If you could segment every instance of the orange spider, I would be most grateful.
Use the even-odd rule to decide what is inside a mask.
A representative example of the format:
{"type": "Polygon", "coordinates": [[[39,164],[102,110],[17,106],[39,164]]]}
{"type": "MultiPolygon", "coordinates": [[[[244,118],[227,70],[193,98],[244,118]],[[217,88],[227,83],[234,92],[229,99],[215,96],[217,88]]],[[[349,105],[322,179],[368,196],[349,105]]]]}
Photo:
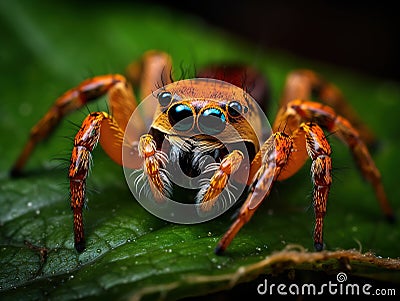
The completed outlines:
{"type": "Polygon", "coordinates": [[[331,149],[324,132],[334,133],[349,147],[362,174],[372,185],[383,212],[389,220],[394,220],[393,212],[388,202],[381,180],[381,176],[365,144],[374,140],[368,129],[357,120],[337,88],[310,70],[298,70],[289,74],[276,118],[272,127],[273,131],[265,141],[258,141],[253,127],[260,127],[259,117],[254,114],[252,105],[242,88],[250,91],[251,95],[262,105],[268,94],[265,82],[259,72],[247,67],[211,67],[199,73],[199,77],[212,77],[229,82],[237,86],[240,91],[221,85],[210,91],[204,81],[189,85],[184,81],[172,82],[171,76],[172,65],[170,57],[162,52],[148,51],[141,59],[128,67],[126,77],[118,74],[98,76],[84,81],[60,96],[41,120],[32,128],[28,142],[11,170],[13,176],[20,174],[36,144],[48,136],[63,117],[108,93],[109,106],[112,114],[101,112],[89,113],[75,137],[69,169],[71,204],[73,212],[74,235],[75,249],[80,252],[85,249],[85,241],[82,212],[85,202],[85,188],[93,150],[99,141],[106,153],[118,164],[124,165],[123,154],[128,153],[132,160],[127,163],[130,168],[141,170],[152,197],[161,204],[164,197],[171,195],[172,186],[170,176],[165,170],[166,161],[178,162],[189,176],[198,173],[199,157],[206,154],[214,158],[217,163],[213,165],[207,182],[197,194],[197,200],[203,210],[207,211],[214,206],[222,190],[228,186],[228,179],[232,176],[238,174],[235,179],[246,186],[245,200],[236,219],[217,245],[216,253],[220,254],[226,249],[242,226],[247,223],[270,191],[273,182],[285,180],[298,171],[309,157],[312,161],[311,172],[313,187],[313,203],[315,215],[314,246],[317,251],[323,250],[323,224],[332,177],[331,149]],[[137,122],[135,132],[126,135],[130,117],[137,107],[132,85],[140,87],[141,99],[153,93],[161,84],[167,86],[154,96],[159,101],[149,132],[143,135],[144,122],[137,122]],[[223,135],[227,125],[233,126],[241,138],[231,138],[231,144],[245,142],[247,155],[242,150],[234,149],[230,151],[212,136],[223,135]],[[242,177],[241,173],[245,168],[241,165],[246,158],[249,162],[248,177],[242,177]],[[324,103],[308,101],[314,94],[324,103]],[[188,136],[184,134],[190,129],[194,130],[196,135],[188,136]],[[160,149],[166,140],[169,147],[167,151],[160,149]]]}

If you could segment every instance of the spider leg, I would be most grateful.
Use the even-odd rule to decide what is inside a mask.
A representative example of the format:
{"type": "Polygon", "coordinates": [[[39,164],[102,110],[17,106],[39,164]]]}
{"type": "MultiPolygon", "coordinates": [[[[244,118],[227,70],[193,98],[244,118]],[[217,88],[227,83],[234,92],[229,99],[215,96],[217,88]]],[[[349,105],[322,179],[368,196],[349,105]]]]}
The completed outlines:
{"type": "Polygon", "coordinates": [[[140,139],[139,145],[137,147],[125,137],[123,130],[112,116],[105,112],[95,112],[88,115],[84,120],[80,129],[76,135],[74,141],[69,170],[71,207],[73,211],[74,221],[74,236],[75,248],[80,252],[84,250],[85,245],[82,210],[84,206],[86,197],[86,180],[89,172],[92,159],[91,153],[99,141],[103,149],[110,148],[111,144],[115,151],[118,150],[118,157],[124,152],[124,166],[134,169],[144,168],[145,173],[154,185],[156,189],[152,189],[155,196],[162,194],[156,191],[164,191],[165,179],[160,177],[159,164],[160,159],[155,152],[155,144],[150,135],[143,135],[140,139]]]}
{"type": "Polygon", "coordinates": [[[197,196],[198,203],[201,203],[200,209],[205,212],[210,211],[214,205],[222,191],[228,185],[229,176],[237,171],[244,157],[242,152],[238,150],[233,150],[232,152],[225,156],[219,165],[217,169],[212,177],[205,187],[200,190],[197,196]]]}
{"type": "MultiPolygon", "coordinates": [[[[22,151],[10,171],[11,176],[17,176],[21,174],[26,163],[37,144],[52,134],[54,130],[64,117],[73,112],[83,107],[88,103],[95,100],[108,93],[109,95],[109,104],[113,117],[118,123],[121,129],[125,130],[130,117],[137,104],[130,84],[123,75],[116,74],[110,74],[93,77],[82,82],[77,86],[67,91],[57,99],[52,106],[47,112],[31,130],[29,138],[22,151]]],[[[159,80],[165,81],[164,84],[170,82],[171,62],[169,56],[161,52],[152,51],[144,54],[140,61],[133,63],[141,67],[136,71],[142,71],[144,76],[136,75],[137,79],[132,78],[132,71],[128,73],[128,78],[134,80],[133,84],[138,84],[142,93],[146,96],[159,86],[159,80]]],[[[115,162],[121,164],[120,152],[117,153],[114,147],[108,148],[106,146],[105,150],[115,162]]],[[[132,133],[141,133],[140,128],[132,133]]],[[[134,139],[139,140],[139,136],[134,139]]]]}
{"type": "MultiPolygon", "coordinates": [[[[133,83],[134,86],[140,86],[140,99],[143,99],[149,95],[155,90],[172,82],[171,74],[172,68],[172,60],[170,56],[164,52],[155,50],[151,50],[144,53],[140,60],[134,62],[128,65],[126,71],[126,75],[129,81],[133,83]]],[[[142,106],[144,111],[152,111],[151,104],[150,102],[145,102],[142,106]]]]}
{"type": "MultiPolygon", "coordinates": [[[[288,74],[280,102],[279,107],[284,110],[287,104],[294,99],[311,100],[315,100],[323,103],[333,108],[337,114],[343,116],[349,120],[353,126],[353,127],[357,129],[361,138],[367,145],[372,146],[376,141],[375,136],[371,129],[366,126],[361,120],[353,108],[348,104],[341,91],[336,86],[329,82],[313,71],[305,69],[299,69],[288,74]]],[[[281,121],[277,119],[274,125],[274,130],[277,131],[281,121]]]]}
{"type": "Polygon", "coordinates": [[[125,83],[125,80],[123,76],[117,74],[113,75],[98,76],[84,81],[78,86],[69,90],[57,99],[53,105],[44,116],[31,130],[29,138],[23,150],[11,170],[11,175],[15,176],[20,174],[32,152],[38,143],[50,135],[65,115],[82,107],[87,103],[103,95],[113,86],[118,83],[125,83]]]}
{"type": "Polygon", "coordinates": [[[91,153],[99,141],[103,149],[107,149],[112,145],[114,149],[118,151],[119,157],[124,151],[124,166],[134,169],[138,169],[143,167],[144,174],[148,177],[151,189],[157,201],[162,201],[162,197],[168,193],[169,185],[169,181],[160,170],[162,165],[159,163],[165,160],[156,149],[156,144],[152,137],[146,134],[140,137],[138,146],[136,146],[125,137],[124,141],[124,132],[112,116],[104,112],[95,112],[88,115],[83,122],[81,128],[75,136],[69,171],[71,202],[71,207],[73,211],[74,221],[74,237],[75,247],[77,251],[82,252],[85,247],[83,220],[82,212],[85,202],[86,180],[89,172],[92,159],[91,153]]]}
{"type": "MultiPolygon", "coordinates": [[[[298,123],[312,121],[316,123],[329,132],[333,133],[349,147],[356,163],[363,176],[372,186],[383,212],[389,221],[394,221],[394,214],[386,195],[381,179],[381,175],[372,158],[365,143],[362,139],[359,133],[348,120],[341,116],[336,114],[334,110],[328,106],[322,104],[309,101],[297,100],[293,100],[287,104],[286,109],[277,118],[282,120],[287,118],[288,124],[287,131],[293,131],[293,127],[298,123]]],[[[296,172],[301,165],[299,161],[305,161],[304,155],[294,153],[299,156],[298,162],[293,162],[285,171],[280,177],[279,180],[285,179],[296,172]]],[[[296,150],[300,147],[300,143],[296,143],[296,150]]],[[[294,129],[294,136],[296,134],[294,129]]]]}
{"type": "Polygon", "coordinates": [[[163,162],[168,159],[161,152],[157,150],[157,146],[155,141],[151,135],[147,134],[141,136],[139,142],[139,155],[144,161],[143,169],[146,176],[150,185],[150,189],[156,201],[157,202],[161,203],[164,201],[164,197],[170,194],[171,186],[170,182],[163,168],[167,162],[163,162]]]}
{"type": "MultiPolygon", "coordinates": [[[[279,132],[269,138],[263,146],[261,152],[263,157],[260,166],[250,187],[250,192],[245,202],[241,208],[239,215],[218,244],[215,252],[220,255],[229,245],[238,232],[250,219],[261,204],[269,195],[273,183],[279,179],[279,175],[286,167],[290,161],[289,159],[292,153],[294,142],[294,138],[283,133],[279,132]]],[[[326,205],[329,191],[332,179],[331,174],[331,149],[322,129],[316,124],[310,123],[302,123],[297,131],[306,137],[306,146],[308,154],[313,161],[311,171],[314,186],[313,199],[315,216],[314,241],[315,250],[320,251],[323,247],[323,221],[326,211],[326,205]]]]}
{"type": "Polygon", "coordinates": [[[114,118],[104,112],[95,112],[88,115],[84,120],[80,129],[76,135],[74,141],[74,146],[72,152],[68,176],[70,180],[70,189],[71,207],[73,211],[74,236],[75,248],[80,252],[84,250],[85,246],[84,232],[82,212],[85,203],[86,195],[86,180],[89,172],[92,159],[91,153],[96,146],[100,139],[101,134],[106,131],[115,139],[107,142],[119,146],[120,152],[123,147],[123,137],[124,133],[114,118]]]}
{"type": "Polygon", "coordinates": [[[312,160],[311,171],[313,186],[314,186],[313,193],[313,202],[315,217],[314,240],[314,246],[317,251],[321,251],[323,248],[323,223],[326,212],[326,207],[330,188],[332,181],[332,177],[331,170],[332,172],[331,148],[321,127],[314,123],[309,122],[300,124],[300,130],[305,135],[307,152],[312,160]]]}
{"type": "Polygon", "coordinates": [[[219,242],[214,252],[220,256],[229,245],[238,232],[250,219],[261,204],[263,200],[267,198],[271,190],[273,182],[276,181],[280,173],[287,163],[292,150],[293,141],[290,137],[284,133],[279,132],[274,134],[265,142],[252,163],[251,170],[256,169],[250,185],[249,193],[244,203],[241,208],[238,216],[234,222],[219,242]]]}

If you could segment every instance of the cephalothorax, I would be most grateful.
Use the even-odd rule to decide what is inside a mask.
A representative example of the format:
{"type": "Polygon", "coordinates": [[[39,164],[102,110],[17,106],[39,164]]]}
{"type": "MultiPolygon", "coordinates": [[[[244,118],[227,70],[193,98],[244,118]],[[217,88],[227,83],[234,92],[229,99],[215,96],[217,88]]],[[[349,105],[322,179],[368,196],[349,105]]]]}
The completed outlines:
{"type": "Polygon", "coordinates": [[[47,137],[64,116],[107,93],[111,113],[95,112],[87,116],[75,137],[69,171],[71,202],[74,218],[75,249],[83,252],[85,245],[82,211],[85,203],[86,180],[90,166],[91,153],[98,142],[109,156],[117,163],[131,169],[143,171],[134,184],[144,181],[152,198],[160,204],[173,193],[174,171],[167,170],[166,165],[178,166],[186,177],[195,178],[200,174],[205,174],[195,195],[196,201],[202,211],[207,212],[219,202],[219,197],[232,179],[244,186],[244,202],[236,219],[217,246],[216,253],[220,254],[225,250],[242,226],[247,223],[269,193],[273,183],[290,177],[300,169],[308,157],[312,159],[311,171],[313,186],[313,203],[315,215],[314,244],[316,250],[323,250],[323,223],[332,177],[331,149],[324,132],[334,133],[349,147],[362,174],[372,185],[384,213],[389,219],[393,219],[393,212],[387,200],[380,174],[373,161],[366,146],[373,138],[369,131],[357,120],[338,89],[310,70],[298,70],[289,74],[278,113],[270,131],[265,131],[259,112],[244,90],[249,90],[251,95],[262,104],[266,94],[265,83],[257,71],[247,67],[209,68],[199,73],[199,77],[214,78],[230,82],[238,87],[233,88],[218,81],[213,82],[212,89],[208,80],[172,82],[170,74],[172,67],[170,56],[162,52],[150,51],[145,54],[140,61],[130,65],[125,76],[116,74],[99,76],[86,80],[57,99],[53,106],[31,131],[30,139],[12,169],[12,175],[20,174],[36,143],[47,137]],[[155,111],[150,127],[137,116],[133,129],[130,123],[131,117],[137,106],[132,86],[140,86],[141,99],[150,94],[157,101],[156,105],[144,103],[142,109],[155,111]],[[313,92],[321,102],[309,101],[313,92]],[[205,162],[206,158],[212,158],[213,162],[205,162]]]}

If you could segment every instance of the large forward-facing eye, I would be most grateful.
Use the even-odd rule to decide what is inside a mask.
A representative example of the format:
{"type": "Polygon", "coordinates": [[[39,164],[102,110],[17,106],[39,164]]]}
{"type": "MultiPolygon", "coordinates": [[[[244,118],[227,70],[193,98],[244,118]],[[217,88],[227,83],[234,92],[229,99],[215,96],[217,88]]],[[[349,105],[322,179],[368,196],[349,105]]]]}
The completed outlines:
{"type": "Polygon", "coordinates": [[[193,111],[190,106],[189,106],[185,104],[174,104],[168,111],[168,116],[170,123],[176,131],[186,131],[190,130],[193,126],[194,121],[193,114],[194,116],[193,111]]]}
{"type": "Polygon", "coordinates": [[[210,135],[214,135],[220,133],[225,129],[226,123],[226,118],[222,111],[218,108],[208,108],[203,111],[198,118],[198,124],[199,128],[202,133],[210,135]]]}

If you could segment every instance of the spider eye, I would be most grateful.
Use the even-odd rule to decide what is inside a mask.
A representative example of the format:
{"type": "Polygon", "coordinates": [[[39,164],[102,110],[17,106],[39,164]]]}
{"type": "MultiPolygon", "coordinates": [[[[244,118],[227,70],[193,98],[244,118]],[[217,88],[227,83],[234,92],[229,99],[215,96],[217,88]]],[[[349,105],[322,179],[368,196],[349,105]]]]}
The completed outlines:
{"type": "Polygon", "coordinates": [[[238,117],[244,113],[247,113],[248,109],[247,107],[243,107],[238,101],[231,101],[228,105],[228,113],[231,117],[235,118],[238,117]]]}
{"type": "Polygon", "coordinates": [[[222,111],[220,109],[216,108],[209,108],[205,110],[204,110],[198,118],[198,124],[199,128],[202,132],[206,134],[213,135],[220,133],[225,129],[226,123],[226,118],[222,111]]]}
{"type": "Polygon", "coordinates": [[[168,111],[168,115],[170,123],[173,127],[175,130],[182,131],[186,131],[190,130],[193,126],[194,121],[192,109],[187,105],[185,104],[174,104],[168,111]]]}
{"type": "Polygon", "coordinates": [[[159,102],[162,107],[166,107],[167,106],[171,103],[172,99],[172,94],[169,92],[163,91],[165,92],[160,92],[157,96],[159,102]]]}

